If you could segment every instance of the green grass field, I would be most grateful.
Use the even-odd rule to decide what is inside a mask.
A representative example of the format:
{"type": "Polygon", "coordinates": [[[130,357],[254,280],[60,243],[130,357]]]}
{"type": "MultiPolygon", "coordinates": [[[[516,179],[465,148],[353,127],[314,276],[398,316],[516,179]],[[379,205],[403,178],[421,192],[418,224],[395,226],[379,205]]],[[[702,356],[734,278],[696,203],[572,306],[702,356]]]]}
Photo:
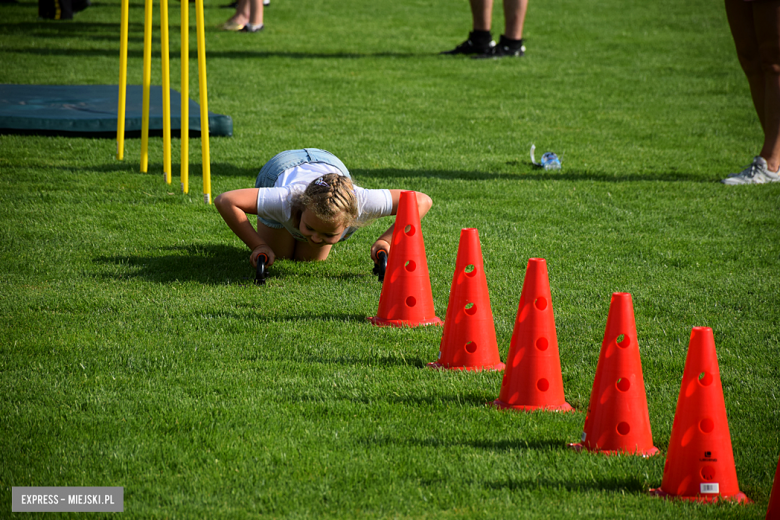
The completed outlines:
{"type": "MultiPolygon", "coordinates": [[[[471,27],[466,0],[272,0],[261,34],[231,34],[215,28],[231,14],[216,0],[206,0],[209,109],[234,118],[234,137],[211,139],[213,193],[251,186],[262,163],[284,149],[319,146],[341,157],[362,187],[406,188],[429,193],[435,204],[422,223],[437,314],[444,318],[461,227],[479,228],[501,356],[505,361],[528,257],[544,257],[549,269],[566,398],[578,411],[571,414],[502,412],[485,405],[498,397],[501,373],[441,373],[424,367],[438,356],[441,328],[382,329],[365,321],[377,311],[380,285],[371,274],[370,244],[391,221],[378,221],[334,249],[328,262],[308,265],[279,260],[263,289],[253,285],[247,250],[200,195],[200,139],[191,140],[191,191],[185,196],[178,189],[179,141],[174,139],[174,184],[162,182],[162,139],[150,139],[150,173],[139,173],[140,139],[127,140],[125,161],[116,161],[114,139],[0,135],[0,514],[11,515],[12,486],[124,486],[126,518],[764,518],[780,450],[780,278],[780,185],[726,187],[716,181],[746,166],[759,149],[762,135],[719,1],[531,1],[526,24],[526,57],[486,62],[436,54],[461,42],[471,27]],[[692,326],[714,328],[739,484],[754,505],[701,505],[661,500],[646,493],[662,483],[664,457],[599,456],[565,449],[581,435],[612,292],[632,292],[655,446],[666,452],[692,326]],[[527,156],[531,144],[563,156],[563,170],[551,173],[533,169],[527,156]]],[[[37,3],[0,4],[0,84],[118,84],[120,0],[97,0],[72,22],[37,21],[37,3]]],[[[143,3],[131,2],[129,83],[141,83],[143,3]]],[[[179,89],[179,3],[170,5],[172,87],[179,89]]],[[[191,94],[197,99],[193,9],[191,94]]],[[[159,46],[154,47],[153,82],[160,85],[159,46]]],[[[503,25],[500,4],[495,8],[494,37],[503,25]]]]}

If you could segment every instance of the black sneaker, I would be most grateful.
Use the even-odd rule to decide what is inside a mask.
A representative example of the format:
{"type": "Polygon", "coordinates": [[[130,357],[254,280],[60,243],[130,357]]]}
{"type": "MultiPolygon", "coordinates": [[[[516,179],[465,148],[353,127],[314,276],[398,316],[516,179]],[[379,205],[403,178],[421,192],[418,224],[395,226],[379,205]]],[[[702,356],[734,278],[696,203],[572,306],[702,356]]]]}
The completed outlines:
{"type": "Polygon", "coordinates": [[[519,57],[523,56],[526,49],[522,39],[518,40],[508,40],[502,34],[498,44],[492,47],[485,52],[473,57],[473,59],[494,59],[506,57],[519,57]]]}
{"type": "Polygon", "coordinates": [[[448,51],[444,51],[439,54],[447,55],[472,54],[482,54],[486,53],[496,45],[492,38],[488,41],[482,40],[474,37],[474,32],[472,31],[469,35],[469,37],[466,41],[459,45],[455,49],[448,51]]]}

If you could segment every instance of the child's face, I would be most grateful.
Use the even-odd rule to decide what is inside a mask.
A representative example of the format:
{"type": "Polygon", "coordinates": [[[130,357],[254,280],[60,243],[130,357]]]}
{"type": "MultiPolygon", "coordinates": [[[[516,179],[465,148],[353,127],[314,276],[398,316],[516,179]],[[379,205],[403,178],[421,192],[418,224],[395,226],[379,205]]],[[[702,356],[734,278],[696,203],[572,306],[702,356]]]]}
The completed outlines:
{"type": "Polygon", "coordinates": [[[306,209],[302,213],[300,219],[299,230],[307,239],[309,243],[320,247],[337,243],[341,237],[345,229],[344,225],[324,221],[319,218],[312,212],[306,209]]]}

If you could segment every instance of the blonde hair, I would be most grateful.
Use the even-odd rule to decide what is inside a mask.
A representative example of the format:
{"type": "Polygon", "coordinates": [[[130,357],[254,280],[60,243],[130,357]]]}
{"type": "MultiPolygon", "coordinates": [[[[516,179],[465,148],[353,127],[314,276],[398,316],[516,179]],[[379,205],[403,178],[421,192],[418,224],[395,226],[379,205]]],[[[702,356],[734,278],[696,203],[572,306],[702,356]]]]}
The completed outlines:
{"type": "Polygon", "coordinates": [[[354,192],[354,186],[350,178],[334,173],[321,176],[311,182],[303,193],[295,197],[294,205],[311,211],[321,220],[342,225],[347,227],[355,223],[358,217],[358,209],[356,196],[354,192]]]}

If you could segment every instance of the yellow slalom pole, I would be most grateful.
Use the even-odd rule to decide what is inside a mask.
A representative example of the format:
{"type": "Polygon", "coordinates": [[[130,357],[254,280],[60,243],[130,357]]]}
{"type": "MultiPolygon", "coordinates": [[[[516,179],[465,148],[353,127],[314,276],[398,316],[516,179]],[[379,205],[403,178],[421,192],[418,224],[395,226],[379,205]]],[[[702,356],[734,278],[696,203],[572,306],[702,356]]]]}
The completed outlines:
{"type": "Polygon", "coordinates": [[[116,158],[123,161],[124,149],[126,106],[127,66],[127,56],[128,36],[129,0],[122,0],[121,5],[120,50],[120,70],[118,100],[117,131],[117,151],[116,158]]]}
{"type": "Polygon", "coordinates": [[[206,204],[211,204],[211,187],[210,168],[209,135],[207,92],[206,60],[205,51],[205,36],[204,17],[203,0],[196,0],[196,14],[197,36],[198,58],[199,82],[200,104],[202,156],[203,186],[204,200],[206,204]]]}
{"type": "Polygon", "coordinates": [[[169,53],[168,1],[169,0],[160,0],[161,20],[162,68],[163,120],[163,159],[164,179],[167,184],[171,184],[172,180],[171,165],[171,122],[170,99],[170,76],[169,53]]]}
{"type": "Polygon", "coordinates": [[[143,90],[142,119],[141,152],[140,171],[144,173],[148,171],[148,147],[150,95],[151,71],[152,30],[152,18],[153,0],[145,0],[144,37],[143,70],[142,86],[143,90]]]}
{"type": "Polygon", "coordinates": [[[181,187],[183,193],[188,193],[189,139],[189,1],[181,1],[181,119],[181,187]]]}

